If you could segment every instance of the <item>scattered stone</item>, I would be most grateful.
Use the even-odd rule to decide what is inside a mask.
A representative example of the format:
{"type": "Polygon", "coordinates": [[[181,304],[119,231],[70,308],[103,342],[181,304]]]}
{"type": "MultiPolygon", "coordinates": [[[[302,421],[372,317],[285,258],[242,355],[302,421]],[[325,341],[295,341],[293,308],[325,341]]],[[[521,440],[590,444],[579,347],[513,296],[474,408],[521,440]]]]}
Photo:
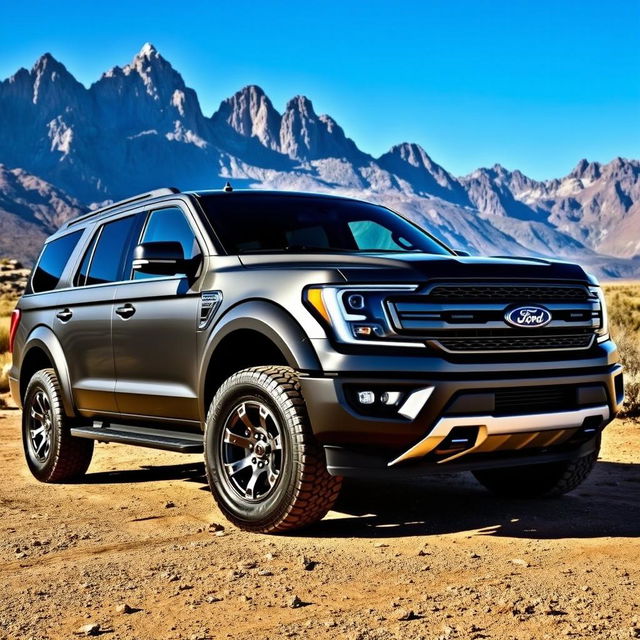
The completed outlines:
{"type": "Polygon", "coordinates": [[[166,502],[164,506],[165,506],[166,509],[174,508],[175,507],[175,503],[171,501],[167,501],[169,502],[166,502]]]}
{"type": "Polygon", "coordinates": [[[408,621],[418,619],[419,617],[413,610],[409,609],[399,609],[396,613],[396,619],[400,621],[408,621]]]}
{"type": "Polygon", "coordinates": [[[512,563],[523,567],[530,567],[530,564],[525,560],[518,558],[516,558],[511,560],[512,563]]]}
{"type": "Polygon", "coordinates": [[[130,614],[135,612],[136,610],[126,603],[122,603],[122,604],[117,605],[116,610],[117,613],[124,614],[130,614]]]}
{"type": "Polygon", "coordinates": [[[211,604],[222,601],[224,599],[222,598],[211,595],[213,596],[207,596],[206,601],[207,603],[211,604]]]}
{"type": "Polygon", "coordinates": [[[374,546],[374,548],[387,548],[389,545],[385,543],[375,543],[374,546]]]}
{"type": "Polygon", "coordinates": [[[473,559],[480,559],[481,557],[480,555],[474,552],[471,552],[469,555],[470,558],[473,559]]]}
{"type": "Polygon", "coordinates": [[[220,532],[224,532],[225,528],[223,525],[216,523],[210,523],[208,527],[209,532],[212,533],[216,534],[220,532]]]}
{"type": "Polygon", "coordinates": [[[260,570],[257,572],[259,576],[271,576],[275,575],[271,571],[263,569],[264,570],[260,570]]]}
{"type": "Polygon", "coordinates": [[[99,635],[101,628],[100,624],[96,623],[89,623],[82,626],[78,629],[77,634],[88,636],[95,636],[99,635]]]}
{"type": "Polygon", "coordinates": [[[303,568],[303,569],[307,571],[311,571],[316,567],[318,563],[315,561],[309,559],[305,556],[302,556],[301,560],[303,568]]]}
{"type": "Polygon", "coordinates": [[[289,600],[288,607],[291,608],[298,608],[302,607],[304,603],[303,602],[297,595],[295,595],[289,600]]]}

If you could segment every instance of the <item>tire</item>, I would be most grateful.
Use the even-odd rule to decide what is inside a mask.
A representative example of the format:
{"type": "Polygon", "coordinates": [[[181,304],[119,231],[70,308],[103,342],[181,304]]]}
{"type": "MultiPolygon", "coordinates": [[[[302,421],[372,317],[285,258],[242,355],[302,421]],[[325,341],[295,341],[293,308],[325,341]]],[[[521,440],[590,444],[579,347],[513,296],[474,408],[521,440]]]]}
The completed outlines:
{"type": "Polygon", "coordinates": [[[586,479],[592,470],[597,460],[600,447],[600,438],[598,437],[596,448],[592,453],[574,460],[498,469],[477,471],[473,472],[476,479],[485,487],[498,496],[512,498],[533,498],[558,497],[575,489],[586,479]]]}
{"type": "Polygon", "coordinates": [[[22,438],[25,457],[28,467],[35,478],[44,483],[60,483],[76,479],[85,473],[91,461],[94,445],[94,441],[70,436],[68,420],[64,413],[59,382],[55,371],[50,368],[37,371],[29,382],[25,395],[22,419],[22,438]]]}
{"type": "Polygon", "coordinates": [[[297,374],[292,368],[281,366],[262,366],[243,370],[234,374],[221,385],[211,404],[206,421],[204,442],[206,474],[215,500],[227,519],[243,530],[264,533],[278,533],[303,527],[321,520],[331,508],[338,497],[342,479],[328,474],[323,450],[313,436],[297,374]]]}

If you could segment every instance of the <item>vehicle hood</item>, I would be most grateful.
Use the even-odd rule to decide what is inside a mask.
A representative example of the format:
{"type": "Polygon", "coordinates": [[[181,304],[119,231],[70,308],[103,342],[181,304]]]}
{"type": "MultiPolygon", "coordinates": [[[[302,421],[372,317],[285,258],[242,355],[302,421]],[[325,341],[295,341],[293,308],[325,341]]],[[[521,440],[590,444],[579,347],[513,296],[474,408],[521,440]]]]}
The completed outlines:
{"type": "Polygon", "coordinates": [[[436,279],[517,279],[591,281],[584,270],[576,264],[535,258],[503,257],[468,257],[411,253],[383,254],[279,254],[245,255],[240,257],[242,264],[250,269],[336,270],[347,282],[419,282],[436,279]]]}

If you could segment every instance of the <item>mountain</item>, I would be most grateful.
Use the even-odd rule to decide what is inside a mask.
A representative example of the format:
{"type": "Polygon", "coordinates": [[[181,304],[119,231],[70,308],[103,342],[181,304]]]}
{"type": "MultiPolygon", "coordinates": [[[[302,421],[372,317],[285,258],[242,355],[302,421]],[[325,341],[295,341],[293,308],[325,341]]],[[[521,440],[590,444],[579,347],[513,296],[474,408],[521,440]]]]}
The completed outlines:
{"type": "Polygon", "coordinates": [[[145,44],[127,65],[113,67],[88,88],[79,83],[63,65],[50,54],[43,55],[30,70],[21,69],[0,84],[0,221],[3,230],[0,251],[32,263],[41,239],[67,217],[91,205],[168,184],[185,189],[212,188],[231,178],[235,186],[337,192],[366,198],[391,206],[459,249],[488,254],[550,256],[580,260],[606,276],[640,276],[640,161],[617,158],[607,165],[582,159],[567,177],[540,182],[498,165],[458,178],[436,163],[420,145],[405,141],[376,158],[360,149],[331,116],[317,113],[310,99],[302,95],[294,96],[280,113],[260,87],[250,84],[222,102],[213,115],[203,114],[197,95],[152,44],[145,44]]]}

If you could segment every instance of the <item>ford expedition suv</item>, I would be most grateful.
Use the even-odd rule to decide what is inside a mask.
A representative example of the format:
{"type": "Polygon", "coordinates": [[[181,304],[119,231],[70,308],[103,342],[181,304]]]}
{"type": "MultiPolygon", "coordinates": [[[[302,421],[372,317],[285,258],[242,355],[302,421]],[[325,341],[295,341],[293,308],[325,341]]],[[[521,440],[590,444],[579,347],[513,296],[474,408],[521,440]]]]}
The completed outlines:
{"type": "Polygon", "coordinates": [[[574,489],[589,473],[597,458],[602,429],[613,419],[623,400],[623,378],[616,347],[609,336],[603,293],[596,280],[576,265],[541,259],[472,257],[452,250],[409,221],[383,207],[343,197],[260,191],[233,191],[229,185],[224,190],[183,193],[167,187],[73,218],[46,241],[25,293],[13,314],[10,335],[13,358],[9,381],[14,398],[23,408],[22,436],[27,464],[35,477],[42,482],[64,482],[82,475],[89,466],[95,441],[124,443],[186,453],[203,452],[208,480],[221,511],[240,528],[262,532],[279,532],[316,522],[334,505],[343,477],[412,477],[440,471],[470,470],[481,483],[497,494],[518,497],[555,496],[574,489]]]}

